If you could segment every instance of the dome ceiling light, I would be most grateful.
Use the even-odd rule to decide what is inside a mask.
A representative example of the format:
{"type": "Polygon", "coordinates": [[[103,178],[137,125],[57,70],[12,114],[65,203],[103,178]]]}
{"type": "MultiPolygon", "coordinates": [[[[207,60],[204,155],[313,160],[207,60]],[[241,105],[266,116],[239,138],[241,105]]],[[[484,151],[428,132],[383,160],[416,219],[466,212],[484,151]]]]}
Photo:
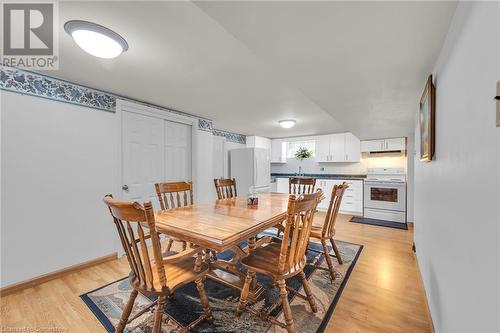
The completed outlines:
{"type": "Polygon", "coordinates": [[[296,123],[296,122],[297,121],[289,119],[291,120],[282,120],[278,121],[278,122],[282,128],[288,129],[293,127],[296,123]]]}
{"type": "Polygon", "coordinates": [[[128,50],[128,44],[124,38],[115,32],[101,25],[86,21],[76,20],[65,22],[64,29],[73,39],[78,46],[88,53],[99,58],[109,59],[117,57],[122,53],[128,50]]]}

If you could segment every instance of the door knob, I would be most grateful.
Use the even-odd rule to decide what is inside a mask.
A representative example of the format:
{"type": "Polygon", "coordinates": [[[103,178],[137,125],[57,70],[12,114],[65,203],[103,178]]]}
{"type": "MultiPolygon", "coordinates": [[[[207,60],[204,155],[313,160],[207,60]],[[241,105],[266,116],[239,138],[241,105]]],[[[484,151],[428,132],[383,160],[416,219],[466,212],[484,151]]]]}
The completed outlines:
{"type": "Polygon", "coordinates": [[[124,185],[122,186],[122,190],[123,190],[127,191],[129,189],[128,185],[124,185]]]}

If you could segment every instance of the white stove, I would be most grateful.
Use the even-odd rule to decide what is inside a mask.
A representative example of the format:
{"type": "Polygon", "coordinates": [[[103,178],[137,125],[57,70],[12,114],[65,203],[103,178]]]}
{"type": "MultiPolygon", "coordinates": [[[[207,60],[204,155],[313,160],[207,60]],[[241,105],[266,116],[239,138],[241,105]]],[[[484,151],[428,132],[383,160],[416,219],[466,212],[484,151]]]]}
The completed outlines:
{"type": "Polygon", "coordinates": [[[406,177],[404,168],[368,168],[367,177],[364,183],[364,217],[394,222],[406,223],[406,177]]]}

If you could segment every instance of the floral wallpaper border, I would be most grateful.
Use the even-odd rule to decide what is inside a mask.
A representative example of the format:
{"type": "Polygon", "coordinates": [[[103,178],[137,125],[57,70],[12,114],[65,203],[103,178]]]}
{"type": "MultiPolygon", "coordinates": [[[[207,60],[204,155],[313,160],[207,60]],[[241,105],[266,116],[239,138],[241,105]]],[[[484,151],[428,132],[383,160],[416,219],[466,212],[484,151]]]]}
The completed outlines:
{"type": "MultiPolygon", "coordinates": [[[[198,129],[210,132],[214,131],[212,120],[198,117],[187,113],[145,102],[105,92],[37,73],[1,65],[0,68],[0,90],[10,91],[73,104],[109,112],[116,112],[116,103],[117,99],[127,100],[132,102],[166,111],[172,113],[198,119],[198,129]]],[[[231,133],[231,139],[241,141],[241,138],[234,138],[235,133],[231,133]]]]}
{"type": "Polygon", "coordinates": [[[21,93],[84,106],[110,112],[116,112],[116,97],[110,94],[49,77],[24,71],[18,69],[2,66],[0,73],[0,89],[21,93]]]}
{"type": "Polygon", "coordinates": [[[212,133],[214,134],[212,135],[218,136],[225,137],[227,141],[228,141],[241,144],[246,144],[246,136],[241,134],[234,133],[222,130],[217,129],[213,129],[212,133]]]}

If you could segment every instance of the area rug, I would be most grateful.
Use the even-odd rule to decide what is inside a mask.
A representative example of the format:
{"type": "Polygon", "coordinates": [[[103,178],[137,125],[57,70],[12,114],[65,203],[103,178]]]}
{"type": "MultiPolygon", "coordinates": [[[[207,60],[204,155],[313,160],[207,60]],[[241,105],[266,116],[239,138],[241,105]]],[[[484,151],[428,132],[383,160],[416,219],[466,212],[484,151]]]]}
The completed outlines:
{"type": "MultiPolygon", "coordinates": [[[[330,318],[361,252],[363,246],[341,241],[336,242],[344,263],[340,266],[330,248],[330,253],[338,276],[332,284],[328,271],[316,268],[319,266],[327,268],[325,258],[316,251],[321,251],[321,245],[316,243],[310,243],[307,258],[308,264],[304,270],[310,284],[318,309],[318,313],[312,313],[307,301],[295,296],[289,292],[289,298],[293,315],[296,331],[304,333],[323,332],[330,318]]],[[[287,331],[246,312],[237,318],[235,311],[239,298],[239,291],[233,289],[207,278],[205,287],[213,314],[215,319],[213,324],[204,322],[194,327],[193,332],[235,333],[258,332],[276,333],[287,331]]],[[[127,277],[84,294],[80,296],[108,332],[113,333],[132,290],[127,277]]],[[[174,333],[179,331],[179,325],[186,326],[198,317],[202,312],[195,284],[191,283],[177,290],[172,298],[166,302],[165,310],[170,320],[162,325],[163,332],[174,333]]],[[[268,278],[257,273],[258,280],[265,286],[264,296],[257,302],[248,304],[258,311],[265,311],[284,323],[284,318],[279,300],[279,290],[277,286],[270,285],[268,278]]],[[[126,326],[125,333],[151,333],[153,314],[148,311],[126,326]]],[[[155,301],[139,294],[135,302],[131,317],[155,301]]],[[[286,281],[287,286],[304,294],[303,288],[299,276],[286,281]]],[[[226,257],[227,253],[220,253],[219,257],[226,257]]]]}

